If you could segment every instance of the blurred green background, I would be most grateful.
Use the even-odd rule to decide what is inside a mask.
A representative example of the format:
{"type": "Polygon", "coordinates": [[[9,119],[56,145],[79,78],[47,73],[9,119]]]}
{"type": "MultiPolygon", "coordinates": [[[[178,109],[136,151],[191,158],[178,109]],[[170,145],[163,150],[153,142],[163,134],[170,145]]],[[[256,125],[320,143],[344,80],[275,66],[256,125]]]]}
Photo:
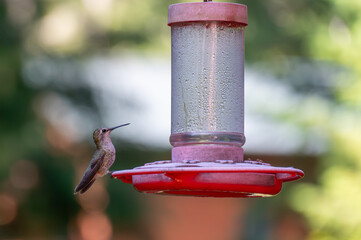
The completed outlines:
{"type": "MultiPolygon", "coordinates": [[[[155,95],[170,97],[170,28],[166,25],[168,5],[185,1],[148,0],[3,0],[0,4],[0,239],[170,239],[165,232],[172,231],[174,239],[183,239],[181,229],[170,227],[176,224],[175,214],[163,215],[159,202],[177,203],[171,209],[182,209],[191,198],[157,197],[137,193],[131,186],[106,177],[96,182],[87,194],[75,197],[72,192],[93,154],[92,131],[99,126],[109,127],[129,121],[133,124],[112,135],[117,151],[117,160],[111,169],[131,168],[153,161],[171,158],[167,137],[170,105],[161,99],[146,106],[147,101],[155,95]],[[158,79],[159,73],[166,81],[158,79]]],[[[275,0],[233,1],[248,5],[249,22],[245,34],[246,80],[246,133],[249,148],[245,145],[246,157],[259,158],[276,165],[298,167],[305,171],[306,177],[302,180],[284,185],[282,192],[274,198],[232,200],[230,212],[235,212],[233,227],[225,230],[224,239],[361,239],[361,50],[361,2],[357,0],[303,0],[297,1],[275,0]],[[272,131],[273,126],[278,126],[280,131],[272,131]]],[[[202,240],[202,232],[210,231],[214,228],[204,223],[190,233],[202,240]]],[[[216,207],[222,200],[204,200],[202,204],[216,207]]],[[[196,221],[185,215],[184,222],[196,221]]]]}

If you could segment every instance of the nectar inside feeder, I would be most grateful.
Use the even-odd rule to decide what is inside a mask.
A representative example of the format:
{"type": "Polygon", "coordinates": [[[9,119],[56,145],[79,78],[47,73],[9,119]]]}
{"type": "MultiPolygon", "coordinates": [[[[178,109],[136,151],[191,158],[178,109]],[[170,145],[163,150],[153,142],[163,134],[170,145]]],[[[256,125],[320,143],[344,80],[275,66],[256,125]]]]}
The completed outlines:
{"type": "Polygon", "coordinates": [[[170,142],[172,146],[172,160],[152,162],[130,170],[114,171],[111,176],[133,185],[138,191],[148,193],[213,197],[262,197],[275,195],[280,192],[283,182],[292,181],[305,176],[301,170],[290,167],[275,167],[261,161],[248,161],[243,159],[243,146],[245,142],[244,131],[244,30],[247,25],[247,9],[245,5],[231,3],[199,2],[169,5],[168,24],[171,28],[172,48],[172,90],[171,131],[170,142]]]}

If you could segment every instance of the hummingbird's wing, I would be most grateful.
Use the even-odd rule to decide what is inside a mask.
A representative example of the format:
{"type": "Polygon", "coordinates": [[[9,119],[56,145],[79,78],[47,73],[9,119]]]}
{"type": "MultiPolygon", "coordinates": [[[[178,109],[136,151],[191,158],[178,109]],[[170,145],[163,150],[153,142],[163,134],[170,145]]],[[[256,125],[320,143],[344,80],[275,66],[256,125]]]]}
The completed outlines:
{"type": "Polygon", "coordinates": [[[82,179],[78,185],[75,189],[74,194],[79,193],[77,192],[83,193],[88,190],[95,180],[94,178],[96,174],[100,168],[103,164],[106,153],[104,150],[100,149],[101,150],[96,150],[89,166],[85,172],[82,178],[82,179]]]}

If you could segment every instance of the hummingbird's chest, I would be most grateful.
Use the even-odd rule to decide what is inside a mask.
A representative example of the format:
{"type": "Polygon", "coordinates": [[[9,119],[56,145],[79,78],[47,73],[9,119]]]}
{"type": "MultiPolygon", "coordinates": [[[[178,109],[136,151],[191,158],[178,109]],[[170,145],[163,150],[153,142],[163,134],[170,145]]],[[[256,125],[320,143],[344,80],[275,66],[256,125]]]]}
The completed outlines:
{"type": "Polygon", "coordinates": [[[111,144],[108,145],[103,148],[105,151],[106,152],[103,166],[108,168],[114,163],[115,159],[115,149],[113,145],[111,144]]]}
{"type": "Polygon", "coordinates": [[[99,170],[98,173],[99,175],[103,176],[108,173],[108,169],[111,167],[115,160],[115,149],[113,145],[109,145],[105,147],[102,149],[106,152],[105,153],[103,164],[99,170]]]}
{"type": "Polygon", "coordinates": [[[109,169],[112,164],[114,163],[115,159],[115,150],[113,151],[108,151],[105,156],[103,167],[109,169]]]}

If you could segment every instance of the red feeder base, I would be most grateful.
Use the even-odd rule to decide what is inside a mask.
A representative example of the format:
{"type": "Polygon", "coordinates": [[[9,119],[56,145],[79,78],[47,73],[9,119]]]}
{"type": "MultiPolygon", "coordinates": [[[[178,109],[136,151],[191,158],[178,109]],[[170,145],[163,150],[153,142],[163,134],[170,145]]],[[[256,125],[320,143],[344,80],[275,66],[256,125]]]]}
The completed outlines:
{"type": "Polygon", "coordinates": [[[233,163],[233,161],[224,160],[220,160],[215,162],[205,162],[189,161],[186,163],[173,163],[169,161],[161,161],[145,164],[147,165],[128,170],[116,171],[112,173],[112,177],[123,181],[123,182],[133,184],[134,188],[141,192],[148,193],[210,197],[264,197],[276,195],[280,192],[283,182],[296,180],[304,176],[303,171],[290,167],[274,167],[262,162],[254,161],[246,161],[242,163],[233,163]]]}

